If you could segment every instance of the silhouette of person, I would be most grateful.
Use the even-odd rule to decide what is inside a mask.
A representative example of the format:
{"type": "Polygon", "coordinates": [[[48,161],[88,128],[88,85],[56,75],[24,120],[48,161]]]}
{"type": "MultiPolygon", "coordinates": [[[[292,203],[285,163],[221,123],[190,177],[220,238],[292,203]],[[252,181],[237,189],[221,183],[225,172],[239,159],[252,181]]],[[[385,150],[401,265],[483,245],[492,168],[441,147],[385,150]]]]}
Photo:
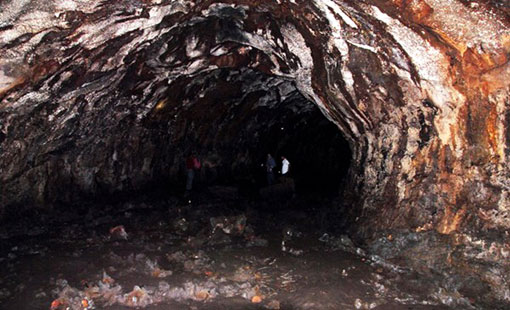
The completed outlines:
{"type": "Polygon", "coordinates": [[[274,173],[273,171],[276,166],[276,163],[274,159],[271,155],[272,154],[267,154],[266,166],[267,180],[268,185],[272,185],[274,182],[274,173]]]}
{"type": "Polygon", "coordinates": [[[186,191],[191,191],[192,189],[194,176],[195,174],[195,170],[199,170],[201,165],[200,162],[193,152],[191,152],[188,156],[186,160],[186,168],[187,174],[186,187],[186,191]]]}
{"type": "Polygon", "coordinates": [[[281,172],[282,176],[284,176],[289,172],[290,164],[290,163],[285,156],[281,156],[282,162],[282,168],[281,172]]]}

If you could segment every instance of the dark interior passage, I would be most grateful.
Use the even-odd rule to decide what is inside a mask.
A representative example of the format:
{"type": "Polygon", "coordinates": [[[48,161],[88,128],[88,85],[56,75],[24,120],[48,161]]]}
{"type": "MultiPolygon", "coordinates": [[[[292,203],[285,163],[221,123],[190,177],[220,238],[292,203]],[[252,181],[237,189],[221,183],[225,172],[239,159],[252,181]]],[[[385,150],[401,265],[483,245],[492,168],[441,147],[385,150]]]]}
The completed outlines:
{"type": "MultiPolygon", "coordinates": [[[[312,193],[338,196],[341,182],[345,181],[351,157],[351,153],[347,143],[336,126],[326,119],[318,109],[310,103],[306,103],[311,106],[309,111],[301,113],[293,113],[289,107],[283,106],[269,110],[263,107],[253,112],[253,121],[257,123],[257,128],[241,131],[242,138],[237,143],[230,145],[212,146],[212,148],[205,148],[199,145],[198,157],[203,156],[205,164],[199,173],[198,185],[225,185],[238,186],[243,190],[257,190],[267,185],[265,164],[268,152],[275,158],[277,166],[274,170],[276,180],[281,175],[282,161],[282,155],[292,164],[288,175],[295,181],[297,193],[312,193]],[[223,165],[215,165],[215,160],[223,165]]],[[[299,97],[293,100],[304,100],[299,97]]],[[[289,101],[291,105],[296,103],[289,101]]],[[[235,131],[230,135],[236,135],[235,131]]]]}
{"type": "Polygon", "coordinates": [[[202,166],[195,180],[197,186],[227,185],[240,187],[245,192],[256,191],[267,185],[264,165],[268,153],[272,154],[278,164],[275,173],[281,170],[281,156],[286,156],[291,164],[291,176],[299,193],[313,192],[336,196],[349,168],[351,151],[340,130],[324,116],[317,106],[305,98],[297,89],[292,81],[270,76],[251,70],[232,70],[223,69],[175,82],[146,120],[146,126],[158,152],[163,155],[154,163],[156,175],[165,187],[181,190],[185,181],[185,157],[193,151],[201,161],[202,166]]]}
{"type": "Polygon", "coordinates": [[[270,150],[275,150],[276,158],[281,159],[282,154],[291,162],[292,168],[291,175],[296,183],[296,190],[300,193],[315,193],[325,195],[338,195],[342,183],[345,179],[348,171],[351,158],[351,152],[348,144],[337,127],[323,116],[319,109],[314,109],[311,113],[303,115],[293,115],[289,112],[283,121],[270,130],[266,138],[270,150]]]}

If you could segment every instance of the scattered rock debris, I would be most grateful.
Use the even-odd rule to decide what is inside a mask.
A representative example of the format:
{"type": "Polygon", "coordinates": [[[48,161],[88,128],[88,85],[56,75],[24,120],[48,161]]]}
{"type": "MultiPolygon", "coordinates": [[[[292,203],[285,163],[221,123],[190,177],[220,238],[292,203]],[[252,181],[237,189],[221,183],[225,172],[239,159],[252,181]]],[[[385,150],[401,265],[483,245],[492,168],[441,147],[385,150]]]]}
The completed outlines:
{"type": "Polygon", "coordinates": [[[375,309],[383,304],[395,309],[406,309],[410,305],[440,309],[456,308],[456,301],[464,301],[463,296],[452,294],[420,282],[420,293],[408,288],[407,277],[413,276],[409,271],[400,269],[378,257],[371,256],[358,247],[345,235],[318,235],[305,217],[301,222],[284,220],[288,211],[283,208],[261,218],[258,212],[215,203],[211,201],[200,202],[200,198],[194,197],[194,205],[179,205],[177,201],[138,205],[134,202],[118,208],[116,215],[109,213],[115,206],[105,207],[105,212],[85,225],[70,221],[58,225],[52,234],[42,237],[38,235],[26,240],[23,245],[11,244],[0,255],[6,267],[1,273],[0,305],[2,309],[34,309],[67,310],[135,308],[166,309],[172,304],[179,309],[208,309],[212,308],[247,309],[375,309]],[[124,216],[126,207],[132,215],[128,219],[124,216]]]}

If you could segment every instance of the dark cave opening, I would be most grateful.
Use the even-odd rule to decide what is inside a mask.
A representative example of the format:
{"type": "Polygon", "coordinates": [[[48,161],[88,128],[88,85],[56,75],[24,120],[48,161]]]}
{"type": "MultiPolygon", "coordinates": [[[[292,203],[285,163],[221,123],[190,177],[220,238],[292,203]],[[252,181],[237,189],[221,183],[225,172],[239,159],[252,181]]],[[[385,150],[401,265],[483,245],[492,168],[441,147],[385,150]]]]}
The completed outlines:
{"type": "Polygon", "coordinates": [[[350,165],[351,153],[348,143],[343,137],[338,127],[325,118],[319,110],[315,108],[305,115],[286,115],[286,120],[269,129],[263,140],[267,141],[267,150],[275,150],[276,158],[280,159],[283,154],[291,163],[292,167],[291,175],[296,183],[296,192],[301,193],[309,193],[328,196],[337,196],[346,177],[350,165]]]}
{"type": "MultiPolygon", "coordinates": [[[[265,169],[266,155],[271,154],[275,159],[277,166],[274,170],[277,184],[281,176],[282,156],[286,157],[290,163],[290,172],[286,175],[294,180],[297,194],[312,194],[330,196],[337,196],[349,168],[351,154],[349,146],[336,126],[326,119],[316,107],[304,114],[294,114],[288,111],[269,111],[270,116],[256,112],[254,116],[263,128],[265,123],[272,124],[262,131],[250,132],[242,138],[247,140],[247,146],[232,151],[237,153],[224,155],[226,159],[216,159],[226,164],[217,166],[210,162],[216,149],[201,148],[197,156],[205,158],[205,165],[200,169],[197,181],[197,187],[217,185],[239,186],[241,191],[259,190],[268,186],[265,169]],[[249,141],[259,140],[257,144],[250,145],[249,141]]],[[[185,178],[184,171],[181,171],[181,184],[185,178]]]]}
{"type": "Polygon", "coordinates": [[[352,154],[349,145],[336,125],[326,118],[317,106],[300,93],[292,81],[247,69],[235,70],[219,69],[193,78],[184,78],[172,84],[165,97],[161,99],[145,122],[158,149],[171,156],[162,156],[157,171],[173,171],[170,175],[163,173],[155,174],[160,178],[158,182],[173,193],[183,191],[186,177],[185,160],[187,154],[194,151],[203,164],[194,181],[196,189],[218,185],[238,187],[241,193],[256,197],[259,191],[268,185],[264,166],[267,154],[272,154],[277,163],[276,173],[281,171],[281,157],[285,156],[291,163],[290,176],[295,183],[296,193],[332,197],[338,196],[347,175],[352,154]]]}

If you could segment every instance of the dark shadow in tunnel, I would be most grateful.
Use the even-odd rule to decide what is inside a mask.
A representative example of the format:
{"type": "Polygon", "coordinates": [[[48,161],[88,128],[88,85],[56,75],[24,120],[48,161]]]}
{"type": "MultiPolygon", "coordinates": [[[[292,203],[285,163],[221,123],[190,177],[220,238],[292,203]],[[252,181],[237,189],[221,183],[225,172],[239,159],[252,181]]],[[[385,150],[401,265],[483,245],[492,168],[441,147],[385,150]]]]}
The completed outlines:
{"type": "Polygon", "coordinates": [[[280,156],[285,156],[291,163],[289,175],[295,185],[296,195],[314,195],[332,197],[338,196],[350,165],[351,153],[349,145],[336,125],[326,118],[317,106],[300,93],[293,81],[266,75],[249,69],[237,70],[221,69],[193,78],[184,78],[171,85],[168,94],[167,104],[163,109],[154,111],[147,123],[152,128],[157,128],[158,132],[174,132],[174,136],[168,137],[154,134],[159,140],[154,144],[164,144],[157,149],[168,149],[167,153],[173,153],[172,163],[167,165],[179,168],[177,175],[165,186],[169,188],[178,188],[182,193],[186,176],[184,164],[186,154],[192,151],[196,153],[203,164],[194,181],[194,191],[213,186],[229,186],[238,187],[241,193],[252,198],[257,198],[258,194],[267,184],[265,164],[267,153],[272,154],[278,164],[274,172],[278,183],[282,160],[280,156]],[[164,127],[174,126],[171,130],[164,127]],[[169,140],[174,143],[167,145],[169,140]]]}
{"type": "Polygon", "coordinates": [[[265,141],[266,149],[274,153],[278,162],[278,171],[281,171],[281,156],[285,156],[291,164],[289,175],[294,179],[297,194],[315,194],[330,197],[338,196],[342,183],[345,179],[350,165],[351,153],[348,143],[343,137],[336,125],[331,122],[314,106],[313,110],[304,115],[294,114],[288,114],[281,118],[280,122],[268,129],[262,140],[265,141]]]}

